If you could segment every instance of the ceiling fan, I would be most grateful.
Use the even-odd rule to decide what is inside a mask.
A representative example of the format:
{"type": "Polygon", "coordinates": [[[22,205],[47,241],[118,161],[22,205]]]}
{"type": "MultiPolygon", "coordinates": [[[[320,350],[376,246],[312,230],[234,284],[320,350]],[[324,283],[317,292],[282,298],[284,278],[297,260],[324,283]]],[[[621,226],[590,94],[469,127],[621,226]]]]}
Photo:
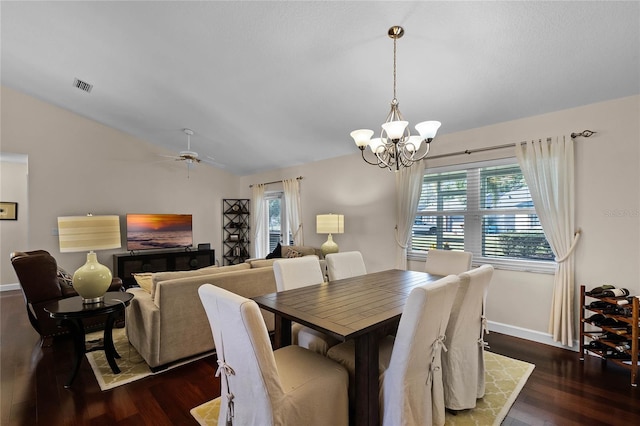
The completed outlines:
{"type": "MultiPolygon", "coordinates": [[[[183,161],[187,164],[188,179],[189,177],[189,170],[197,164],[204,160],[199,157],[197,152],[191,150],[191,143],[190,138],[194,135],[194,131],[184,127],[183,131],[187,136],[187,150],[180,151],[177,156],[163,156],[166,157],[171,158],[177,161],[183,161]]],[[[207,156],[208,159],[203,161],[219,167],[224,167],[222,164],[215,162],[213,157],[207,156]]]]}

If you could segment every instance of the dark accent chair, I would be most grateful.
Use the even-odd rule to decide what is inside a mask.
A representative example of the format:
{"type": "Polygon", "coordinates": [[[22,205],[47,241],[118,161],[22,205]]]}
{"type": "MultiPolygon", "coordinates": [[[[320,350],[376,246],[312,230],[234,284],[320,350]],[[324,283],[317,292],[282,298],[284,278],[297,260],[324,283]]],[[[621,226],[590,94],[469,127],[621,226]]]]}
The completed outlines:
{"type": "MultiPolygon", "coordinates": [[[[19,280],[25,301],[28,318],[32,326],[41,337],[41,345],[48,338],[69,333],[68,329],[58,326],[55,320],[44,310],[44,306],[50,302],[79,295],[76,291],[59,276],[57,262],[47,251],[40,250],[25,252],[13,252],[10,256],[12,265],[19,280]]],[[[106,316],[97,316],[83,321],[84,326],[86,330],[93,330],[103,328],[106,321],[106,316]]],[[[123,291],[121,278],[114,278],[108,291],[123,291]]]]}

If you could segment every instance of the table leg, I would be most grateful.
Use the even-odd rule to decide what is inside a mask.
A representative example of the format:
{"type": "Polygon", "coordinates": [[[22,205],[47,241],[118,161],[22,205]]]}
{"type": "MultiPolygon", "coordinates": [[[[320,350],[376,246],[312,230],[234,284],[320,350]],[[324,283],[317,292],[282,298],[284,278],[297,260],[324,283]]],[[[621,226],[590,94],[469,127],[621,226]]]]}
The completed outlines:
{"type": "Polygon", "coordinates": [[[379,345],[376,333],[368,333],[355,339],[355,361],[356,401],[355,424],[365,426],[379,424],[379,372],[378,366],[379,354],[379,345]]]}
{"type": "Polygon", "coordinates": [[[113,313],[110,313],[107,318],[107,319],[104,331],[104,349],[106,358],[114,374],[119,374],[121,371],[117,365],[114,358],[120,358],[120,357],[116,350],[113,342],[112,331],[115,320],[113,313]]]}
{"type": "Polygon", "coordinates": [[[291,345],[292,338],[291,335],[291,320],[282,317],[276,314],[275,317],[275,334],[274,349],[276,349],[287,346],[291,345]]]}
{"type": "Polygon", "coordinates": [[[63,388],[70,388],[78,372],[83,357],[86,352],[85,337],[85,330],[81,319],[67,319],[60,322],[70,330],[73,342],[75,355],[74,364],[70,375],[63,388]]]}

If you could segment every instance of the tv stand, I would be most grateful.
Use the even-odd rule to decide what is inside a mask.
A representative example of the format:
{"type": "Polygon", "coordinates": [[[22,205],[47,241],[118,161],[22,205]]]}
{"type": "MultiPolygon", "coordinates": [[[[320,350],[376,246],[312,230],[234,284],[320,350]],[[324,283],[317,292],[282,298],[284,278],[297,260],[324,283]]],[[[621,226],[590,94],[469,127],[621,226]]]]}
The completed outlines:
{"type": "Polygon", "coordinates": [[[215,261],[215,250],[196,250],[190,251],[182,249],[181,250],[171,251],[113,254],[114,266],[114,274],[123,280],[123,285],[127,288],[137,285],[133,274],[143,272],[155,272],[191,270],[214,265],[215,261]]]}

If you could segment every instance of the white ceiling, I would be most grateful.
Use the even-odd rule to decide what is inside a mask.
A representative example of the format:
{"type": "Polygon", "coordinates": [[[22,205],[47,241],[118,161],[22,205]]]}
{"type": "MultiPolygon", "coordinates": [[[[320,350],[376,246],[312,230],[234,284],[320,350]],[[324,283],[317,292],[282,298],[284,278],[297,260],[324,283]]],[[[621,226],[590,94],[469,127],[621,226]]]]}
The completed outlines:
{"type": "Polygon", "coordinates": [[[348,133],[357,128],[379,129],[392,100],[392,40],[385,34],[391,25],[403,25],[406,34],[398,42],[398,94],[401,110],[411,124],[432,118],[443,122],[439,135],[640,93],[640,2],[620,2],[268,2],[160,1],[86,2],[1,2],[1,83],[176,152],[186,149],[185,126],[195,131],[190,147],[202,157],[212,156],[230,172],[244,175],[358,152],[348,133]],[[72,86],[75,77],[95,85],[90,95],[72,86]]]}

